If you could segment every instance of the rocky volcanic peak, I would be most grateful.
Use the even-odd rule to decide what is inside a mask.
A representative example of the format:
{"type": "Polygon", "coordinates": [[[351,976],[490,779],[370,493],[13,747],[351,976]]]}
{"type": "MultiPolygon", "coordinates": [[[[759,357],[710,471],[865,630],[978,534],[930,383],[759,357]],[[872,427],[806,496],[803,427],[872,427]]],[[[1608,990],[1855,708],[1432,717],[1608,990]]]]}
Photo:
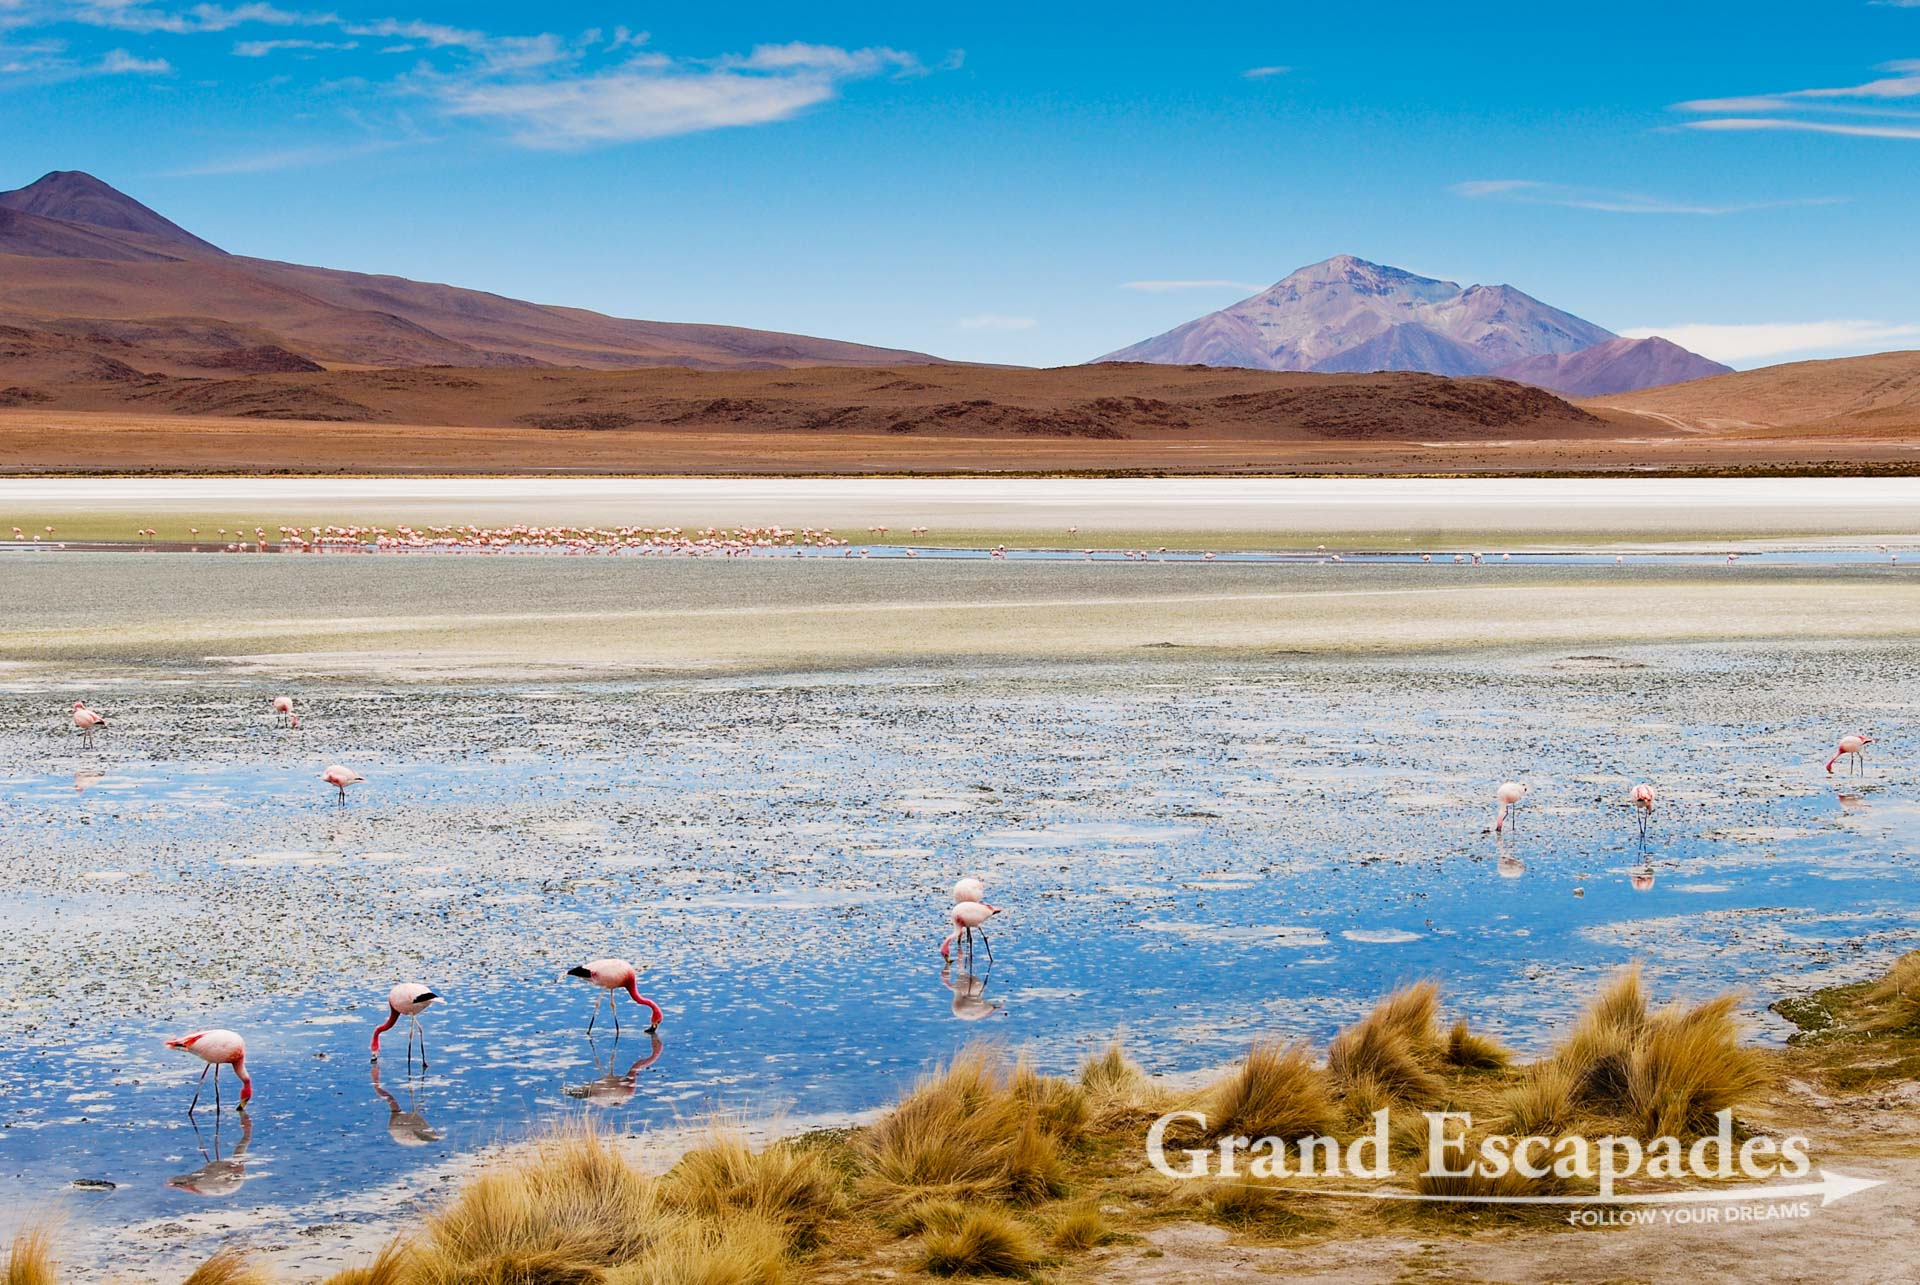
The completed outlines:
{"type": "Polygon", "coordinates": [[[1415,370],[1454,375],[1482,374],[1532,356],[1575,352],[1612,339],[1611,332],[1547,305],[1507,285],[1466,287],[1343,254],[1295,272],[1269,289],[1224,310],[1102,359],[1246,366],[1267,369],[1323,371],[1415,370]]]}
{"type": "Polygon", "coordinates": [[[135,233],[192,250],[218,254],[224,252],[91,175],[78,171],[54,171],[25,187],[0,194],[0,208],[66,223],[135,233]]]}

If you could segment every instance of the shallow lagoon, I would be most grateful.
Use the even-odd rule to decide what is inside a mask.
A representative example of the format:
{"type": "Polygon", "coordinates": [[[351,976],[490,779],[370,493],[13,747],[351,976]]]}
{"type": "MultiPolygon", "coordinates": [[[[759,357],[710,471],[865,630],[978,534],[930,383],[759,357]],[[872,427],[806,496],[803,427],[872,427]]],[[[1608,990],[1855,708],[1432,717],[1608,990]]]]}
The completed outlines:
{"type": "Polygon", "coordinates": [[[114,726],[92,752],[66,732],[70,685],[23,676],[0,694],[0,797],[8,859],[0,870],[1,1224],[58,1212],[93,1250],[128,1233],[149,1253],[212,1247],[211,1208],[267,1246],[299,1245],[442,1182],[462,1152],[582,1111],[632,1130],[698,1120],[717,1108],[802,1121],[845,1118],[884,1102],[926,1065],[981,1034],[1027,1047],[1043,1067],[1063,1069],[1118,1030],[1149,1069],[1177,1073],[1231,1060],[1258,1034],[1324,1038],[1396,982],[1438,976],[1453,1007],[1524,1047],[1540,1047],[1607,968],[1642,958],[1660,994],[1746,987],[1765,1036],[1783,1031],[1760,1011],[1771,998],[1869,972],[1912,942],[1920,819],[1908,762],[1920,652],[1907,646],[1610,648],[1348,662],[1282,657],[553,684],[311,685],[297,733],[266,716],[271,689],[238,679],[155,670],[124,679],[96,700],[114,726]],[[259,1092],[248,1135],[233,1115],[183,1115],[199,1064],[159,1047],[162,1036],[206,1024],[245,1032],[259,1092]],[[977,871],[1009,913],[996,922],[982,1005],[963,983],[963,1022],[937,956],[949,882],[977,871]],[[633,957],[667,1014],[658,1049],[630,1022],[618,1044],[583,1036],[593,994],[564,968],[608,952],[633,957]],[[373,1085],[365,1045],[390,983],[425,979],[449,998],[427,1015],[431,1072],[409,1078],[398,1030],[373,1085]],[[1820,771],[1836,735],[1860,727],[1880,738],[1857,785],[1820,771]],[[1492,785],[1512,776],[1533,786],[1515,838],[1485,835],[1492,785]],[[1643,857],[1624,796],[1643,777],[1661,785],[1662,801],[1643,857]],[[316,774],[338,760],[371,778],[341,809],[316,774]]]}

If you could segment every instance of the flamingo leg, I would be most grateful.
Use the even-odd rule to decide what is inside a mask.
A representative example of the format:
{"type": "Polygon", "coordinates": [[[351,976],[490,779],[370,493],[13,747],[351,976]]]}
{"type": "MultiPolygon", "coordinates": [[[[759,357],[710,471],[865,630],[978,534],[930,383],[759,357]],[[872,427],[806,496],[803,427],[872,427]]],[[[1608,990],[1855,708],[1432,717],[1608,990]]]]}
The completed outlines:
{"type": "Polygon", "coordinates": [[[618,1016],[618,992],[608,992],[610,1011],[613,1019],[616,1042],[621,1032],[618,1016]]]}
{"type": "Polygon", "coordinates": [[[590,1036],[602,1004],[605,998],[605,994],[603,991],[596,999],[596,1003],[588,1025],[587,1032],[590,1036]]]}
{"type": "Polygon", "coordinates": [[[202,1075],[196,1083],[196,1089],[187,1113],[191,1115],[197,1105],[198,1098],[203,1087],[208,1073],[214,1068],[210,1065],[203,1069],[202,1075]]]}
{"type": "Polygon", "coordinates": [[[418,1034],[419,1039],[422,1071],[426,1070],[428,1066],[427,1053],[425,1046],[424,1027],[419,1021],[417,1014],[413,1019],[413,1028],[418,1034]]]}
{"type": "Polygon", "coordinates": [[[212,1067],[214,1083],[216,1103],[216,1119],[218,1119],[221,1108],[220,1082],[219,1068],[217,1064],[212,1067]]]}
{"type": "Polygon", "coordinates": [[[990,940],[983,927],[980,929],[980,937],[986,949],[987,959],[990,967],[993,961],[993,957],[991,949],[990,940]]]}

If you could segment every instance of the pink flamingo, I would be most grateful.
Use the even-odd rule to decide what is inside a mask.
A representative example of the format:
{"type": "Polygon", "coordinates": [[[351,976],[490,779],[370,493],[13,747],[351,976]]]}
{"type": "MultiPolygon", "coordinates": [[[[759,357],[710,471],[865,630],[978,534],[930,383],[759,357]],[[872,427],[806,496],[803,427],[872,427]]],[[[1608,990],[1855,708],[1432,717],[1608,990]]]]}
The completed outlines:
{"type": "Polygon", "coordinates": [[[965,934],[967,955],[971,958],[974,932],[979,931],[981,940],[986,946],[990,965],[992,961],[991,946],[983,927],[993,915],[1002,913],[1001,909],[981,901],[961,901],[953,906],[950,916],[954,931],[944,939],[940,948],[943,959],[951,962],[953,945],[965,934]]]}
{"type": "Polygon", "coordinates": [[[82,701],[75,701],[73,706],[72,723],[82,733],[84,746],[93,747],[95,730],[106,728],[108,722],[104,717],[92,710],[82,701]]]}
{"type": "Polygon", "coordinates": [[[348,786],[364,782],[365,778],[358,773],[340,765],[328,766],[320,779],[338,790],[340,803],[344,806],[348,786]]]}
{"type": "Polygon", "coordinates": [[[294,710],[294,703],[291,697],[283,695],[273,699],[273,710],[276,716],[287,720],[289,727],[298,728],[298,717],[294,710]]]}
{"type": "Polygon", "coordinates": [[[1655,800],[1655,789],[1648,783],[1640,783],[1633,788],[1630,795],[1631,802],[1636,812],[1641,840],[1645,839],[1655,800]]]}
{"type": "Polygon", "coordinates": [[[1859,772],[1862,767],[1862,751],[1865,746],[1874,743],[1874,738],[1848,734],[1840,739],[1834,756],[1825,764],[1827,773],[1833,773],[1835,765],[1842,757],[1849,757],[1851,774],[1859,772]]]}
{"type": "Polygon", "coordinates": [[[975,877],[964,877],[955,883],[952,890],[953,899],[956,904],[968,902],[980,902],[984,900],[984,883],[975,877]]]}
{"type": "Polygon", "coordinates": [[[379,1061],[381,1035],[396,1025],[403,1015],[410,1020],[407,1050],[409,1065],[412,1059],[412,1050],[415,1034],[419,1037],[422,1070],[427,1067],[423,1028],[417,1018],[439,996],[427,986],[417,983],[401,983],[394,986],[389,993],[389,1018],[374,1030],[371,1042],[371,1061],[379,1061]]]}
{"type": "Polygon", "coordinates": [[[587,1029],[590,1034],[603,1001],[611,1001],[616,1038],[620,1032],[617,1010],[617,993],[625,989],[634,1002],[647,1008],[651,1016],[651,1024],[644,1029],[650,1034],[657,1030],[663,1018],[662,1011],[654,1001],[639,992],[637,986],[637,968],[625,959],[605,958],[569,969],[567,976],[586,979],[602,989],[602,994],[596,998],[595,1008],[587,1029]]]}
{"type": "Polygon", "coordinates": [[[187,1050],[206,1063],[187,1113],[192,1114],[208,1073],[213,1072],[215,1076],[216,1112],[220,1109],[218,1067],[230,1066],[242,1085],[239,1109],[244,1112],[253,1092],[252,1080],[245,1067],[246,1048],[242,1038],[231,1030],[211,1029],[192,1033],[165,1042],[166,1047],[187,1050]]]}
{"type": "Polygon", "coordinates": [[[1517,832],[1517,817],[1513,812],[1528,792],[1528,787],[1516,782],[1508,781],[1499,786],[1496,792],[1496,799],[1499,806],[1493,829],[1495,833],[1500,833],[1511,819],[1517,832]]]}

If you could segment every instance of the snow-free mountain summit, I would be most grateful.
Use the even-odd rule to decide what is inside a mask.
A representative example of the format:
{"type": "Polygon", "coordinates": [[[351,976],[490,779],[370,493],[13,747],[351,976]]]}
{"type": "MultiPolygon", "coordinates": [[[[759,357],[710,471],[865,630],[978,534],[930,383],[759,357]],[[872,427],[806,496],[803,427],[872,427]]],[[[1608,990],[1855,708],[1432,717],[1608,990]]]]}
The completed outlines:
{"type": "Polygon", "coordinates": [[[1465,287],[1343,254],[1297,271],[1255,296],[1098,359],[1332,373],[1408,370],[1455,376],[1496,375],[1574,395],[1614,393],[1728,372],[1729,368],[1660,339],[1629,340],[1506,285],[1465,287]]]}

